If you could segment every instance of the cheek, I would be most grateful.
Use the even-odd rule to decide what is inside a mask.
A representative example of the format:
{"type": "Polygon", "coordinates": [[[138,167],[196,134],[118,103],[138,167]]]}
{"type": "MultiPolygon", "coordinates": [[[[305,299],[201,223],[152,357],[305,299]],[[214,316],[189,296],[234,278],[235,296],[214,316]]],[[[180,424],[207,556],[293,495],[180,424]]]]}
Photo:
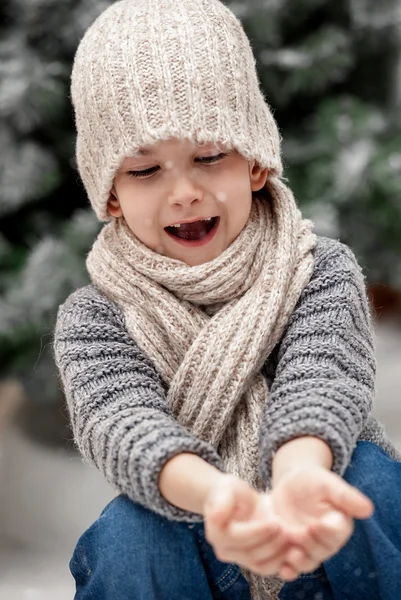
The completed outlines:
{"type": "Polygon", "coordinates": [[[225,199],[226,208],[230,217],[237,223],[246,222],[248,218],[251,207],[252,199],[252,193],[249,186],[246,181],[241,180],[230,184],[229,189],[226,188],[225,199]]]}
{"type": "Polygon", "coordinates": [[[228,197],[236,200],[247,195],[250,190],[250,179],[247,165],[237,163],[236,161],[226,167],[222,173],[218,181],[216,181],[216,185],[221,187],[226,193],[228,197]]]}
{"type": "Polygon", "coordinates": [[[252,196],[249,200],[245,195],[236,205],[232,212],[233,214],[233,220],[238,233],[239,233],[246,224],[249,218],[251,208],[252,196]]]}
{"type": "Polygon", "coordinates": [[[146,245],[153,248],[159,243],[159,233],[158,222],[159,224],[157,206],[147,195],[145,198],[144,194],[135,193],[126,190],[126,193],[120,195],[120,203],[125,221],[133,233],[146,245]]]}
{"type": "Polygon", "coordinates": [[[127,221],[128,219],[141,222],[153,218],[156,213],[156,204],[152,201],[148,194],[132,189],[126,189],[119,197],[122,210],[127,221]]]}

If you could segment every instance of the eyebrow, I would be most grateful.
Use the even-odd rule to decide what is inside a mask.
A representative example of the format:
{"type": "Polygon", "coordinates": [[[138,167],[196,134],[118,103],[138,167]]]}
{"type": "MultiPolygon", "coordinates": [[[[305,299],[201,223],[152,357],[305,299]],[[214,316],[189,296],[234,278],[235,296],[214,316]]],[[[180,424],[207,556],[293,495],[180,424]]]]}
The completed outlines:
{"type": "Polygon", "coordinates": [[[139,148],[135,153],[130,156],[133,158],[143,156],[148,156],[146,155],[152,154],[152,150],[145,148],[139,148]]]}
{"type": "MultiPolygon", "coordinates": [[[[129,158],[137,158],[143,156],[148,156],[154,154],[154,152],[152,149],[144,147],[145,148],[139,148],[136,152],[132,154],[129,158]]],[[[209,145],[210,144],[205,144],[205,147],[209,145]]],[[[212,145],[216,145],[211,142],[210,143],[212,145]]]]}

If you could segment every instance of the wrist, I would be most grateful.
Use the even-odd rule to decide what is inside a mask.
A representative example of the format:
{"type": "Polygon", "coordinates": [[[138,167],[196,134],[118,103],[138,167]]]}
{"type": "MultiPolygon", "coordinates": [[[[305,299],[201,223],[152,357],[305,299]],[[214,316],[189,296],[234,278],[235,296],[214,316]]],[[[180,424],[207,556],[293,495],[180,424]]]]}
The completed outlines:
{"type": "Polygon", "coordinates": [[[319,438],[311,436],[303,436],[289,441],[284,444],[278,449],[273,458],[272,467],[272,487],[275,487],[282,477],[292,471],[302,469],[313,466],[318,466],[330,470],[333,464],[333,454],[329,445],[319,438]]]}
{"type": "Polygon", "coordinates": [[[226,476],[223,472],[208,463],[197,455],[189,453],[181,453],[170,459],[164,466],[160,474],[159,483],[160,492],[165,499],[172,504],[182,509],[203,515],[203,509],[208,495],[213,486],[222,478],[226,476]]]}

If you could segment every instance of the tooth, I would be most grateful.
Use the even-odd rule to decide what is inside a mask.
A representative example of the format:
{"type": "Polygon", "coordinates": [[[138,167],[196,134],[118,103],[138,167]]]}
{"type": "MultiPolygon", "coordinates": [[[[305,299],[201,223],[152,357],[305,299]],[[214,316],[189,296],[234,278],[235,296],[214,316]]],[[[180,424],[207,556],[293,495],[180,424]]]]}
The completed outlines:
{"type": "MultiPolygon", "coordinates": [[[[179,228],[182,225],[178,224],[174,224],[169,227],[179,228]]],[[[210,221],[214,218],[212,217],[207,217],[209,218],[202,219],[202,221],[210,221]]]]}

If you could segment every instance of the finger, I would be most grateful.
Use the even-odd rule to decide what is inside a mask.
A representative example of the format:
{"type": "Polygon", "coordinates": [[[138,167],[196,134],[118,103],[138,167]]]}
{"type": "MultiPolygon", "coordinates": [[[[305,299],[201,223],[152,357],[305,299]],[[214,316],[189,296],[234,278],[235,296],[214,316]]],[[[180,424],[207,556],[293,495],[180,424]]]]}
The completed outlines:
{"type": "Polygon", "coordinates": [[[294,572],[301,573],[306,573],[311,572],[317,568],[321,563],[320,557],[315,558],[308,554],[308,552],[303,548],[292,547],[286,554],[285,558],[285,562],[294,572]]]}
{"type": "Polygon", "coordinates": [[[286,536],[287,536],[289,543],[296,546],[302,547],[306,547],[312,542],[309,527],[309,525],[305,525],[297,528],[292,527],[284,530],[286,536]]]}
{"type": "Polygon", "coordinates": [[[278,552],[283,551],[288,546],[286,536],[281,532],[271,528],[266,527],[260,531],[260,524],[257,528],[254,522],[246,528],[243,523],[241,528],[237,527],[237,522],[229,526],[214,542],[214,549],[217,557],[221,560],[242,564],[246,561],[260,560],[264,561],[278,552]],[[236,529],[241,529],[240,535],[232,535],[231,532],[236,529]]]}
{"type": "Polygon", "coordinates": [[[259,574],[265,576],[276,574],[283,563],[285,555],[289,548],[288,539],[280,526],[278,533],[270,537],[269,543],[265,542],[258,546],[248,549],[246,553],[241,552],[241,556],[233,560],[238,564],[242,564],[246,567],[259,574]]]}
{"type": "MultiPolygon", "coordinates": [[[[300,538],[294,539],[290,539],[291,543],[304,550],[308,558],[317,563],[322,563],[339,551],[347,541],[351,535],[353,530],[353,519],[341,513],[333,511],[315,521],[308,526],[307,533],[300,538]]],[[[292,562],[288,559],[292,566],[297,567],[300,565],[292,562]]],[[[307,569],[308,567],[306,563],[302,563],[302,568],[307,569]]]]}
{"type": "Polygon", "coordinates": [[[228,539],[230,540],[230,545],[245,550],[250,550],[261,544],[268,544],[278,539],[287,539],[277,521],[272,519],[262,522],[258,521],[244,522],[240,522],[234,521],[230,523],[226,530],[228,539]]]}
{"type": "Polygon", "coordinates": [[[340,550],[352,534],[353,524],[353,520],[340,513],[336,513],[332,512],[309,526],[309,535],[305,538],[302,548],[291,548],[286,557],[286,561],[293,569],[303,573],[307,573],[313,571],[317,566],[330,558],[340,550]]]}
{"type": "Polygon", "coordinates": [[[252,562],[256,564],[260,564],[279,556],[285,557],[284,556],[289,547],[288,541],[285,536],[277,536],[276,538],[267,543],[258,544],[252,548],[248,549],[246,553],[246,557],[252,562]]]}
{"type": "Polygon", "coordinates": [[[274,561],[278,560],[283,561],[289,547],[287,541],[283,540],[280,542],[275,542],[274,545],[268,544],[262,544],[250,549],[227,547],[223,546],[223,544],[217,544],[215,548],[214,547],[216,557],[224,562],[229,562],[246,566],[251,564],[255,568],[259,565],[264,565],[270,561],[274,561]]]}
{"type": "Polygon", "coordinates": [[[365,519],[370,517],[374,510],[374,506],[371,500],[356,488],[350,485],[339,476],[336,482],[330,481],[326,487],[328,498],[332,503],[334,507],[349,516],[360,519],[365,519]]]}
{"type": "Polygon", "coordinates": [[[204,508],[205,520],[210,523],[213,527],[217,527],[223,529],[228,525],[236,509],[237,500],[231,488],[226,489],[220,488],[211,494],[206,503],[204,508]]]}
{"type": "Polygon", "coordinates": [[[292,567],[286,563],[281,566],[281,567],[279,571],[279,577],[285,581],[289,582],[294,581],[298,578],[301,573],[297,571],[292,567]]]}
{"type": "Polygon", "coordinates": [[[258,493],[247,485],[246,483],[235,478],[230,480],[227,475],[227,480],[210,493],[205,503],[204,512],[205,520],[210,518],[214,526],[224,529],[233,518],[240,520],[245,520],[253,513],[258,499],[258,493]]]}
{"type": "Polygon", "coordinates": [[[337,512],[331,512],[310,525],[310,534],[315,543],[308,546],[307,549],[310,555],[314,557],[321,557],[322,562],[330,557],[341,549],[351,536],[354,528],[353,518],[337,512]]]}
{"type": "Polygon", "coordinates": [[[285,552],[271,557],[267,560],[262,561],[258,562],[247,562],[244,566],[254,572],[265,577],[274,575],[278,574],[281,568],[285,561],[285,552]]]}

